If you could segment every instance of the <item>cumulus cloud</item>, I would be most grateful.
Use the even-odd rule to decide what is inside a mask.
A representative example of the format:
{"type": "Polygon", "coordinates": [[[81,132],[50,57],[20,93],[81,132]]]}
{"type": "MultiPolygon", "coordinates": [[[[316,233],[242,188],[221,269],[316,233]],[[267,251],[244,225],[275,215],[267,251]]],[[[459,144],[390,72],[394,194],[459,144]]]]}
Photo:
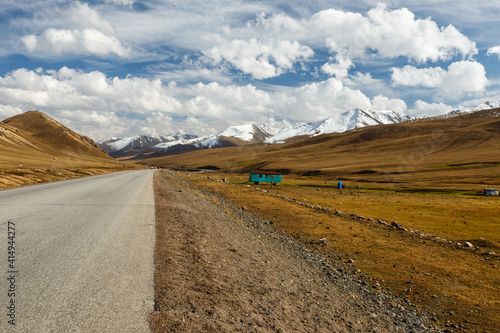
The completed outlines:
{"type": "Polygon", "coordinates": [[[379,95],[373,98],[371,102],[372,102],[372,104],[371,109],[376,110],[388,110],[395,111],[399,113],[406,113],[407,109],[407,105],[406,104],[403,100],[399,99],[391,99],[385,96],[379,95]]]}
{"type": "Polygon", "coordinates": [[[0,121],[6,118],[8,118],[21,113],[24,111],[22,109],[17,107],[13,107],[9,105],[4,105],[0,104],[0,121]]]}
{"type": "Polygon", "coordinates": [[[271,40],[266,42],[261,40],[254,39],[246,40],[236,39],[231,41],[223,40],[216,46],[204,52],[205,57],[212,59],[216,64],[226,61],[236,68],[247,74],[251,74],[253,78],[260,79],[264,79],[278,76],[287,71],[291,70],[296,62],[309,59],[314,53],[312,49],[295,41],[282,40],[278,41],[271,40]]]}
{"type": "Polygon", "coordinates": [[[83,4],[77,1],[71,4],[69,8],[59,11],[61,22],[56,22],[55,24],[66,27],[51,27],[44,29],[40,35],[32,34],[23,36],[21,40],[28,51],[34,53],[39,52],[52,55],[71,54],[90,55],[104,57],[111,55],[115,55],[121,57],[129,57],[131,53],[131,48],[123,45],[115,35],[115,31],[109,22],[101,17],[97,11],[91,8],[85,3],[83,4]]]}
{"type": "Polygon", "coordinates": [[[117,78],[109,78],[99,71],[85,72],[64,67],[59,70],[53,71],[19,69],[0,78],[0,99],[3,105],[10,105],[17,109],[30,110],[35,109],[51,111],[50,113],[78,124],[75,129],[98,138],[104,136],[114,135],[124,131],[127,126],[129,130],[134,129],[134,124],[146,114],[157,111],[166,112],[170,114],[180,114],[181,103],[171,96],[170,87],[165,85],[159,80],[143,78],[129,77],[123,79],[117,78]],[[119,114],[136,114],[130,119],[116,119],[119,114]]]}
{"type": "Polygon", "coordinates": [[[445,114],[453,111],[453,107],[449,105],[442,103],[428,103],[421,100],[417,100],[414,104],[414,108],[408,111],[413,115],[418,116],[435,116],[445,114]]]}
{"type": "Polygon", "coordinates": [[[420,62],[444,60],[448,60],[457,55],[464,57],[469,57],[477,54],[476,44],[453,26],[440,27],[431,18],[419,19],[407,8],[391,10],[384,4],[380,3],[365,14],[333,9],[319,11],[310,18],[299,20],[284,16],[283,14],[266,17],[262,16],[253,23],[257,26],[261,26],[270,31],[279,32],[285,36],[295,35],[298,40],[310,45],[317,45],[321,42],[328,47],[332,53],[342,53],[349,58],[363,58],[375,56],[386,58],[396,58],[402,56],[420,62]]]}
{"type": "Polygon", "coordinates": [[[494,46],[496,47],[492,47],[487,50],[487,55],[489,56],[494,55],[498,56],[498,57],[500,61],[500,46],[494,46]]]}
{"type": "Polygon", "coordinates": [[[439,67],[429,68],[417,68],[413,66],[408,65],[401,68],[393,68],[392,79],[393,85],[396,86],[402,85],[405,86],[415,86],[434,87],[438,87],[443,81],[444,76],[446,76],[447,72],[446,70],[439,67]]]}
{"type": "Polygon", "coordinates": [[[446,70],[439,67],[433,68],[418,68],[408,65],[402,68],[393,68],[392,79],[393,86],[418,86],[430,88],[437,88],[440,92],[449,93],[456,95],[481,92],[485,90],[488,83],[484,66],[478,62],[472,61],[461,61],[450,64],[446,70]]]}
{"type": "Polygon", "coordinates": [[[119,40],[112,36],[108,36],[97,30],[93,29],[85,29],[81,31],[77,30],[61,30],[50,28],[44,31],[40,36],[30,35],[24,36],[22,40],[27,50],[31,52],[38,51],[49,54],[55,54],[59,55],[65,53],[89,54],[103,57],[114,54],[120,57],[128,57],[131,51],[130,48],[124,47],[119,40]]]}
{"type": "Polygon", "coordinates": [[[404,113],[406,110],[406,105],[404,101],[397,99],[391,99],[381,96],[377,96],[372,100],[359,90],[352,89],[344,85],[340,79],[335,78],[331,78],[324,81],[312,83],[287,91],[282,98],[284,111],[287,117],[296,121],[314,121],[323,119],[327,117],[341,113],[353,108],[370,109],[390,109],[404,113]]]}
{"type": "Polygon", "coordinates": [[[338,78],[343,78],[347,77],[350,68],[354,67],[354,63],[348,58],[344,57],[344,54],[339,53],[332,59],[335,62],[329,62],[324,64],[321,68],[322,71],[329,75],[334,76],[338,78]]]}
{"type": "Polygon", "coordinates": [[[261,13],[256,19],[247,23],[247,27],[262,27],[267,32],[271,31],[275,33],[280,33],[288,31],[294,33],[303,33],[307,30],[302,23],[298,20],[291,17],[283,13],[274,14],[268,17],[265,13],[261,13]]]}
{"type": "Polygon", "coordinates": [[[35,70],[19,69],[0,78],[0,114],[10,115],[19,111],[36,109],[48,112],[62,122],[80,132],[97,139],[126,134],[150,133],[165,134],[182,130],[201,135],[213,133],[231,125],[254,122],[285,123],[292,121],[308,121],[319,120],[353,108],[376,109],[392,109],[403,113],[406,107],[403,101],[380,96],[370,99],[360,91],[344,86],[340,79],[334,78],[297,87],[286,87],[274,92],[265,91],[250,84],[240,86],[215,83],[179,86],[174,83],[165,84],[157,79],[130,77],[123,78],[109,77],[98,71],[87,72],[64,67],[58,70],[35,70]]]}

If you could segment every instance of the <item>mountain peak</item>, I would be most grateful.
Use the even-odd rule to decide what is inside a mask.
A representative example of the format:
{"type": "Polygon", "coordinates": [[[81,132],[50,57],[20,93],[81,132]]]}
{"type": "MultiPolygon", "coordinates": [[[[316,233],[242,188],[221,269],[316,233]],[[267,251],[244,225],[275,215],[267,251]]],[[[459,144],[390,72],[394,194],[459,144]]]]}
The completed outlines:
{"type": "Polygon", "coordinates": [[[39,111],[27,111],[4,120],[3,123],[4,123],[17,128],[18,129],[27,131],[33,134],[60,127],[65,127],[55,120],[43,113],[39,111]]]}
{"type": "Polygon", "coordinates": [[[414,119],[410,116],[400,114],[394,111],[384,110],[378,111],[355,108],[347,111],[341,114],[332,116],[316,122],[312,122],[297,126],[280,130],[277,134],[265,141],[269,143],[278,143],[283,142],[290,138],[297,136],[315,136],[330,133],[338,133],[370,126],[397,123],[414,119]]]}
{"type": "Polygon", "coordinates": [[[137,135],[128,137],[107,139],[98,141],[98,144],[105,152],[114,157],[131,156],[139,154],[154,152],[159,149],[161,144],[166,144],[183,140],[188,140],[197,138],[197,136],[188,134],[182,134],[179,132],[165,136],[157,135],[137,135]]]}
{"type": "Polygon", "coordinates": [[[267,138],[275,134],[275,130],[264,124],[260,123],[250,123],[250,124],[231,126],[225,130],[217,134],[217,136],[229,137],[233,137],[244,141],[251,142],[262,142],[267,138]]]}
{"type": "Polygon", "coordinates": [[[105,156],[104,152],[100,150],[96,143],[91,139],[81,135],[73,131],[47,115],[39,111],[30,111],[5,119],[2,123],[7,125],[11,128],[13,128],[22,136],[29,138],[26,142],[31,141],[36,143],[56,150],[60,152],[64,152],[70,155],[80,155],[105,156]]]}

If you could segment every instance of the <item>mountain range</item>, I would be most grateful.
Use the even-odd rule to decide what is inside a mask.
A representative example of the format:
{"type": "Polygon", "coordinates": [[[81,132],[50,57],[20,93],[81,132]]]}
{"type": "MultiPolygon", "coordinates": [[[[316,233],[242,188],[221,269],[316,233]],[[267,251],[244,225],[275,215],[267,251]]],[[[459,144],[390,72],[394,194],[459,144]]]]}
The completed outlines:
{"type": "MultiPolygon", "coordinates": [[[[284,143],[330,133],[341,133],[366,127],[378,125],[394,124],[421,119],[436,119],[437,117],[419,118],[389,110],[364,110],[356,108],[345,112],[319,121],[299,124],[284,128],[278,129],[262,123],[254,123],[229,127],[223,131],[215,134],[201,137],[194,135],[177,133],[172,135],[158,136],[139,135],[130,137],[101,140],[96,143],[112,157],[119,158],[143,159],[182,154],[187,152],[205,149],[262,144],[271,144],[284,143]]],[[[500,102],[486,102],[473,108],[452,111],[437,118],[444,119],[460,114],[482,110],[492,109],[500,107],[500,102]]]]}
{"type": "Polygon", "coordinates": [[[112,157],[120,158],[131,157],[135,159],[142,159],[173,155],[197,150],[236,146],[243,146],[255,144],[269,144],[282,143],[301,138],[317,136],[323,134],[344,132],[369,126],[398,123],[415,119],[414,117],[400,114],[394,111],[379,111],[355,109],[318,121],[301,124],[281,129],[277,129],[262,123],[254,123],[229,127],[223,131],[216,134],[200,137],[188,134],[177,133],[173,135],[163,136],[149,136],[143,135],[121,138],[116,138],[98,141],[97,144],[112,157]]]}
{"type": "Polygon", "coordinates": [[[139,154],[150,153],[158,150],[156,146],[164,143],[177,142],[198,138],[194,135],[177,133],[165,136],[154,135],[150,136],[146,135],[140,135],[122,138],[112,138],[98,141],[97,143],[101,149],[105,151],[109,156],[116,157],[133,156],[139,154]]]}
{"type": "Polygon", "coordinates": [[[385,125],[369,126],[341,133],[331,133],[291,140],[284,144],[263,144],[200,150],[172,156],[165,156],[138,161],[139,164],[166,168],[215,169],[238,173],[247,172],[251,170],[269,170],[306,175],[327,175],[348,181],[356,180],[366,183],[389,184],[424,182],[426,187],[453,183],[470,184],[470,188],[487,187],[498,184],[500,171],[500,107],[470,112],[462,112],[446,117],[432,117],[385,125]]]}

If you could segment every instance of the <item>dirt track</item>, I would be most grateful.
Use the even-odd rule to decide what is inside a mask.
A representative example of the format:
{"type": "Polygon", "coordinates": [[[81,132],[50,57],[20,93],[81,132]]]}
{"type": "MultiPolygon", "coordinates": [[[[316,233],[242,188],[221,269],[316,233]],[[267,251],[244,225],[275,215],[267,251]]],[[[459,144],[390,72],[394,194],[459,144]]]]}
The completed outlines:
{"type": "Polygon", "coordinates": [[[413,309],[402,306],[403,302],[394,296],[378,293],[374,287],[360,282],[347,273],[345,266],[335,267],[329,262],[273,228],[269,223],[208,193],[193,187],[168,171],[155,172],[156,232],[155,312],[149,318],[154,332],[413,332],[432,331],[426,318],[416,314],[413,309]]]}

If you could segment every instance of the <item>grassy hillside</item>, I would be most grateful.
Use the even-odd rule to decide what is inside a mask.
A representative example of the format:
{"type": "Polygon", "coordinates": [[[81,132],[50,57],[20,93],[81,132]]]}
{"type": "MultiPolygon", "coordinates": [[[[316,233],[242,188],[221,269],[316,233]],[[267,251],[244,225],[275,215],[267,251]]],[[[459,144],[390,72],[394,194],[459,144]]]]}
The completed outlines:
{"type": "Polygon", "coordinates": [[[0,122],[0,188],[8,187],[41,182],[58,180],[133,168],[137,168],[137,166],[117,162],[100,149],[90,138],[82,136],[59,123],[53,119],[38,111],[31,111],[12,117],[0,122]]]}

